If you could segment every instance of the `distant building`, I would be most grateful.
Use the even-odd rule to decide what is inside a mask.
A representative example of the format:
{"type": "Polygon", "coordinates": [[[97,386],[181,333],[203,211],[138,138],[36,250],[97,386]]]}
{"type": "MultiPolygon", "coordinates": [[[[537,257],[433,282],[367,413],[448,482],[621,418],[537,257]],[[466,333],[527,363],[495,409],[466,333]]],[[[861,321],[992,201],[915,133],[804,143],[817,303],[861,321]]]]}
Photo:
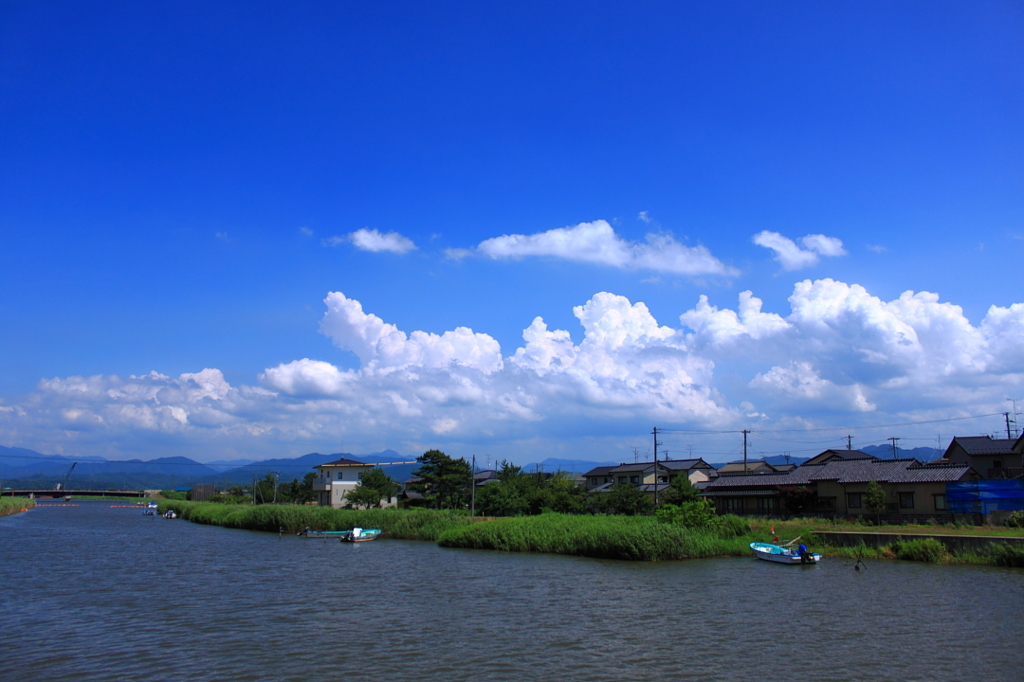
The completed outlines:
{"type": "MultiPolygon", "coordinates": [[[[369,464],[345,458],[315,466],[319,476],[313,480],[313,489],[317,496],[317,503],[321,506],[329,506],[333,508],[341,508],[347,505],[346,495],[360,485],[360,476],[374,468],[375,464],[369,464]]],[[[393,497],[383,503],[382,506],[397,506],[397,499],[393,497]]]]}
{"type": "Polygon", "coordinates": [[[946,503],[946,484],[976,479],[978,474],[970,467],[962,464],[923,464],[915,459],[880,459],[853,450],[839,451],[830,450],[822,453],[789,472],[722,476],[707,484],[702,494],[715,502],[717,511],[722,514],[761,515],[765,516],[795,512],[786,503],[802,498],[809,506],[801,512],[834,516],[858,516],[875,513],[867,509],[864,496],[870,481],[879,483],[886,495],[884,517],[896,522],[919,518],[935,518],[946,520],[952,519],[946,503]]]}
{"type": "Polygon", "coordinates": [[[193,501],[207,501],[217,496],[218,493],[214,484],[194,484],[191,488],[189,499],[193,501]]]}
{"type": "Polygon", "coordinates": [[[1024,472],[1024,446],[1024,436],[1016,439],[994,439],[989,436],[977,437],[954,437],[941,459],[936,460],[935,464],[957,464],[970,466],[984,478],[991,479],[1020,477],[1024,472]]]}

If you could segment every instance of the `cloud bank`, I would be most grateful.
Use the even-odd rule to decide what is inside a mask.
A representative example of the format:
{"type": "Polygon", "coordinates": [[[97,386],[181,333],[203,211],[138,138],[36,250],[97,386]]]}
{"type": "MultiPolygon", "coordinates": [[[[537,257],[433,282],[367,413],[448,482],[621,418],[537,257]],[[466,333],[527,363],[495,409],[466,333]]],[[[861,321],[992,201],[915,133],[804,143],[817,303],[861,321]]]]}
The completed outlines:
{"type": "Polygon", "coordinates": [[[858,285],[822,279],[797,282],[790,298],[788,315],[763,311],[763,303],[748,290],[740,294],[736,310],[716,307],[704,296],[680,315],[678,327],[656,321],[644,303],[603,291],[572,310],[579,324],[575,339],[568,329],[552,329],[538,316],[522,331],[523,344],[506,355],[492,336],[461,327],[440,334],[401,331],[338,291],[327,294],[320,330],[340,350],[358,357],[358,368],[344,369],[330,360],[304,358],[265,369],[254,386],[231,384],[214,368],[172,377],[155,372],[130,377],[101,376],[46,379],[22,403],[0,406],[0,432],[6,440],[53,451],[150,441],[155,437],[241,451],[292,444],[347,443],[416,447],[425,444],[476,443],[495,452],[504,444],[526,440],[552,448],[568,439],[595,439],[647,432],[652,425],[711,429],[746,428],[753,414],[761,423],[827,425],[903,421],[1001,410],[1007,395],[1018,395],[1024,382],[1024,304],[991,308],[978,325],[972,325],[959,307],[930,292],[909,292],[885,302],[858,285]]]}

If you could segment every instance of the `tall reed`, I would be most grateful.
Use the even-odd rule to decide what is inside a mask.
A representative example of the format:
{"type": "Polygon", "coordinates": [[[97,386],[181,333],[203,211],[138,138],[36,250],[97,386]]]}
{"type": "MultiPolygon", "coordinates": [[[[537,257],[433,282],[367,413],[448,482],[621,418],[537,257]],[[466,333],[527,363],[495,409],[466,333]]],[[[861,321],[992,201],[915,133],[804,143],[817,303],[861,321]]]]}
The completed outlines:
{"type": "Polygon", "coordinates": [[[29,498],[15,497],[0,497],[0,516],[11,515],[35,507],[35,501],[29,498]]]}

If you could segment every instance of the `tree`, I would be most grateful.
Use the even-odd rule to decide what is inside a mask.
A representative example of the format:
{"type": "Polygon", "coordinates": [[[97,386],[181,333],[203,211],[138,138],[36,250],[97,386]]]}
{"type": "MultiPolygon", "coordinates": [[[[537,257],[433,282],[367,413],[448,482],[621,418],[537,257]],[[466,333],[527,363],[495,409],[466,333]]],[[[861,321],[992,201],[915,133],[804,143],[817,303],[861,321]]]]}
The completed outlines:
{"type": "Polygon", "coordinates": [[[670,504],[661,505],[655,513],[656,518],[661,522],[677,524],[687,528],[705,528],[710,526],[715,522],[716,516],[714,505],[708,498],[698,498],[684,502],[680,505],[670,504]]]}
{"type": "Polygon", "coordinates": [[[369,507],[375,507],[380,505],[381,500],[389,500],[399,491],[400,487],[389,475],[379,468],[375,467],[369,471],[360,474],[360,484],[357,489],[348,493],[345,499],[354,504],[369,507]]]}
{"type": "Polygon", "coordinates": [[[345,500],[349,505],[366,508],[374,507],[378,507],[382,498],[380,491],[371,487],[360,485],[346,493],[345,500]]]}
{"type": "Polygon", "coordinates": [[[692,484],[687,475],[684,473],[672,477],[669,487],[664,492],[659,502],[678,506],[697,499],[699,492],[692,484]]]}
{"type": "Polygon", "coordinates": [[[416,459],[421,465],[412,475],[422,480],[410,486],[415,490],[422,493],[432,507],[439,509],[464,509],[468,503],[471,480],[471,473],[469,464],[463,458],[453,459],[440,450],[429,450],[416,459]]]}
{"type": "Polygon", "coordinates": [[[867,509],[876,514],[876,524],[880,522],[879,514],[885,510],[885,492],[879,483],[873,479],[869,481],[863,497],[863,501],[867,509]]]}
{"type": "Polygon", "coordinates": [[[594,493],[591,498],[596,511],[607,514],[634,515],[650,514],[653,510],[653,503],[646,494],[633,485],[623,484],[614,484],[608,493],[594,493]]]}

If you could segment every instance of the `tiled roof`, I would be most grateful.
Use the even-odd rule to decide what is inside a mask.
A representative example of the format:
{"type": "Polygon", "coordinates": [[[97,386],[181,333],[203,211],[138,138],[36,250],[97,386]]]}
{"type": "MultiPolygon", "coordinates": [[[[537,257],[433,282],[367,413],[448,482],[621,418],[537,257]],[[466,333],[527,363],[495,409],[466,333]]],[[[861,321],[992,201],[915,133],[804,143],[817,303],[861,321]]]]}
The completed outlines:
{"type": "Polygon", "coordinates": [[[768,488],[772,487],[813,484],[819,481],[834,481],[841,484],[864,483],[872,480],[891,483],[937,483],[958,481],[969,471],[969,467],[961,465],[943,466],[923,465],[914,459],[880,460],[855,459],[851,460],[834,460],[822,465],[804,465],[788,473],[721,477],[709,483],[705,489],[711,491],[728,488],[768,488]]]}
{"type": "Polygon", "coordinates": [[[696,458],[692,459],[672,460],[662,460],[658,462],[659,467],[674,471],[685,470],[696,468],[713,468],[701,458],[696,458]]]}
{"type": "Polygon", "coordinates": [[[983,455],[1012,454],[1015,439],[993,439],[989,436],[982,436],[978,437],[954,437],[953,442],[950,446],[954,443],[958,444],[970,455],[983,455]]]}
{"type": "Polygon", "coordinates": [[[937,483],[946,482],[946,483],[959,481],[971,468],[963,465],[941,466],[933,466],[911,466],[894,476],[889,482],[896,483],[917,483],[932,482],[937,483]]]}
{"type": "Polygon", "coordinates": [[[875,459],[872,455],[863,452],[859,450],[851,449],[828,449],[811,458],[806,463],[816,464],[820,463],[824,460],[837,459],[843,460],[864,459],[875,459]]]}
{"type": "Polygon", "coordinates": [[[586,472],[583,476],[603,476],[608,474],[611,470],[617,468],[614,466],[600,466],[592,469],[586,472]]]}
{"type": "Polygon", "coordinates": [[[368,464],[347,458],[339,458],[341,459],[319,465],[313,468],[333,466],[373,466],[368,464]]]}

